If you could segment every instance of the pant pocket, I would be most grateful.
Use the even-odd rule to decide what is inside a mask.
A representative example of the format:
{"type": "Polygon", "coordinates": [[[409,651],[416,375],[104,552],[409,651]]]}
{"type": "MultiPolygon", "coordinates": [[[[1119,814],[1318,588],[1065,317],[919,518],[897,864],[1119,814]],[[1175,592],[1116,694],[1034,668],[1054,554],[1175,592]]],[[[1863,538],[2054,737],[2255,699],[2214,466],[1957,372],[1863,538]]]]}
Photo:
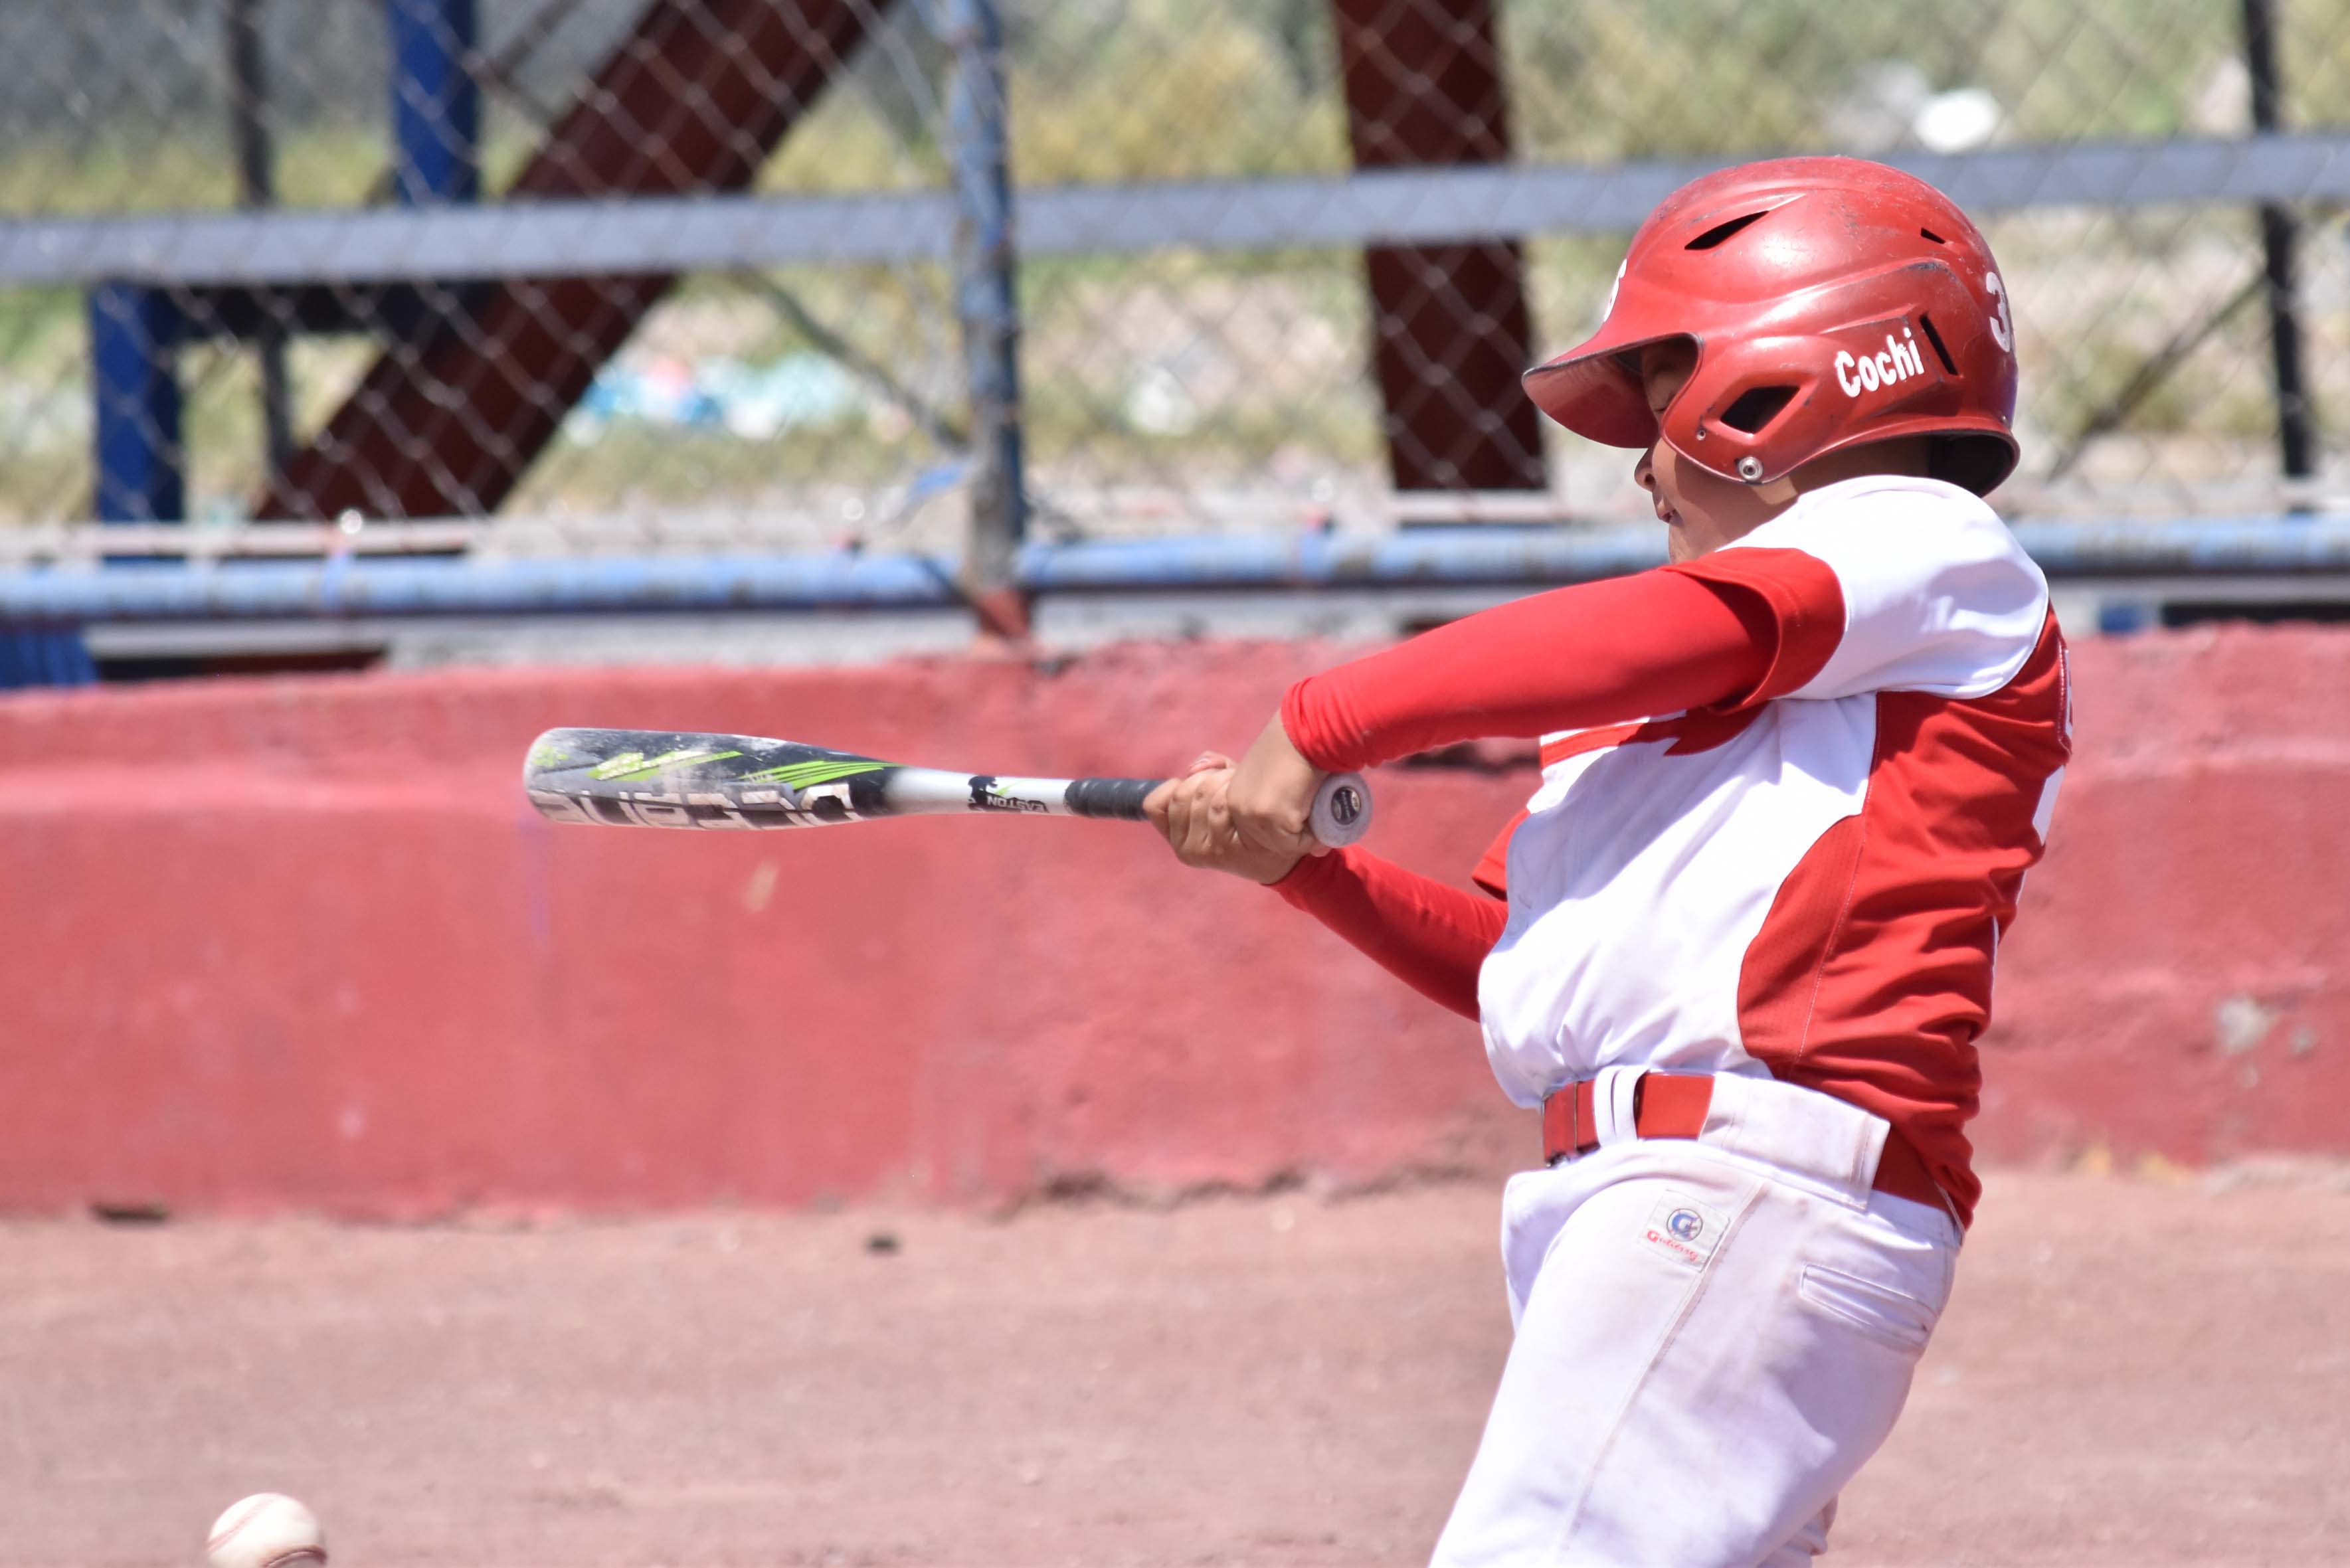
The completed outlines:
{"type": "Polygon", "coordinates": [[[1799,1296],[1809,1308],[1853,1327],[1872,1339],[1903,1351],[1918,1352],[1926,1345],[1939,1314],[1936,1308],[1896,1288],[1820,1264],[1804,1265],[1799,1279],[1799,1296]]]}

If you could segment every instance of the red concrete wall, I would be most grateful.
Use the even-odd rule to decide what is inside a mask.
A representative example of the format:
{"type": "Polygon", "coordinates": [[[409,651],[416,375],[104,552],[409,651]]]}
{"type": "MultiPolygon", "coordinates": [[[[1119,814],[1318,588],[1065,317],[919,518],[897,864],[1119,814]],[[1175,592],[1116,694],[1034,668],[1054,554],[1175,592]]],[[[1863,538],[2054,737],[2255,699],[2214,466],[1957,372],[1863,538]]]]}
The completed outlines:
{"type": "MultiPolygon", "coordinates": [[[[42,1210],[105,1202],[413,1217],[470,1207],[632,1209],[729,1201],[786,1206],[876,1196],[990,1202],[1104,1182],[1152,1191],[1308,1176],[1358,1183],[1421,1170],[1503,1168],[1529,1152],[1532,1126],[1492,1088],[1473,1026],[1419,1001],[1259,889],[1178,868],[1144,829],[1106,823],[935,819],[750,837],[554,828],[524,805],[515,779],[528,739],[552,723],[747,730],[947,766],[1033,773],[1164,771],[1205,744],[1243,744],[1288,680],[1332,655],[1306,645],[1123,648],[1052,668],[964,659],[815,671],[525,671],[241,681],[0,700],[0,799],[7,1044],[0,1054],[0,1208],[42,1210]]],[[[2011,1158],[2095,1144],[2191,1161],[2266,1149],[2350,1148],[2350,634],[2235,630],[2088,644],[2078,651],[2081,754],[2003,967],[1983,1141],[2011,1158]]],[[[1396,769],[1379,776],[1378,847],[1409,864],[1458,877],[1530,786],[1530,774],[1396,769]]]]}
{"type": "Polygon", "coordinates": [[[2216,628],[2082,644],[2075,649],[2076,756],[2062,790],[2050,853],[2028,883],[2019,924],[2002,958],[1979,1140],[1995,1157],[2106,1145],[2126,1158],[2147,1153],[2192,1163],[2276,1151],[2350,1154],[2350,631],[2216,628]]]}

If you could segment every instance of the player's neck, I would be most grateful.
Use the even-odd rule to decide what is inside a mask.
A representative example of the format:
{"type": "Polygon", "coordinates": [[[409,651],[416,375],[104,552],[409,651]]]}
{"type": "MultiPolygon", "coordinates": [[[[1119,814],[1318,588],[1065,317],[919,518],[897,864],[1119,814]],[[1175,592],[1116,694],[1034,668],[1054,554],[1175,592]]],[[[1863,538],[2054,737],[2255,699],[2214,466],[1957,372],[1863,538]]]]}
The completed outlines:
{"type": "Polygon", "coordinates": [[[1784,513],[1806,493],[1852,479],[1872,476],[1929,477],[1930,471],[1931,446],[1923,437],[1870,443],[1827,453],[1806,462],[1777,481],[1753,488],[1750,493],[1762,505],[1732,528],[1715,527],[1704,552],[1731,543],[1784,513]]]}

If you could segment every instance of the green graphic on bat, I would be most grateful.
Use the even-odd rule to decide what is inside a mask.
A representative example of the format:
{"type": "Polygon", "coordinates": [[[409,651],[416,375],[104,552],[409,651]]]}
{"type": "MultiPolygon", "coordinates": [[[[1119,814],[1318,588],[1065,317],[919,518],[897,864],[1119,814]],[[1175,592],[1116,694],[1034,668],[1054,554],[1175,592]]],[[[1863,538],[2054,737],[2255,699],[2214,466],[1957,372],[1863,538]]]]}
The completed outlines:
{"type": "Polygon", "coordinates": [[[713,762],[741,754],[737,751],[684,748],[669,751],[647,760],[640,752],[626,753],[598,764],[590,770],[589,776],[599,781],[630,781],[656,776],[660,773],[691,763],[713,762]]]}
{"type": "Polygon", "coordinates": [[[892,764],[868,759],[822,759],[785,764],[737,776],[733,782],[744,784],[776,784],[794,791],[860,774],[879,771],[892,764]]]}

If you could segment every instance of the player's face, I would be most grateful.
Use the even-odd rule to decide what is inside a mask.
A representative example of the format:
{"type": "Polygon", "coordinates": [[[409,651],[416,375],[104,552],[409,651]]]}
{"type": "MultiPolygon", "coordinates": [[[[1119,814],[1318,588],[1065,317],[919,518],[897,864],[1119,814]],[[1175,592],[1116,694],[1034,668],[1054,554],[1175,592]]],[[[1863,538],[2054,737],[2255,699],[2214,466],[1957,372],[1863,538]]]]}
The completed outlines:
{"type": "MultiPolygon", "coordinates": [[[[1784,507],[1764,500],[1752,487],[1724,478],[1684,459],[1661,437],[1638,460],[1635,480],[1651,493],[1658,516],[1669,528],[1669,554],[1674,562],[1694,558],[1743,535],[1784,507]]],[[[1650,346],[1640,351],[1640,372],[1651,410],[1660,415],[1694,370],[1697,358],[1695,346],[1683,338],[1650,346]]]]}

